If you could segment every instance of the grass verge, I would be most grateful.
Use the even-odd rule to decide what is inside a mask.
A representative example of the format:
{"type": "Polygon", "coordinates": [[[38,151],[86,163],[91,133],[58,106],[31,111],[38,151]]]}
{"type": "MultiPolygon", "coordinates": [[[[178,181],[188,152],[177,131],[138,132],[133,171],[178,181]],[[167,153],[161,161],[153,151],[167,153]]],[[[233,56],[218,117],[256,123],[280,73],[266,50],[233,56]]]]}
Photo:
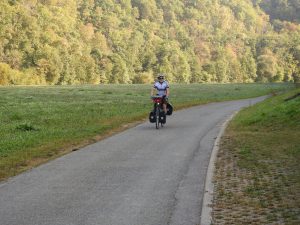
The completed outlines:
{"type": "MultiPolygon", "coordinates": [[[[152,106],[149,96],[151,85],[100,85],[96,86],[25,86],[0,87],[0,181],[39,164],[98,140],[120,130],[126,129],[127,125],[138,121],[145,120],[152,106]]],[[[211,102],[248,98],[274,93],[292,88],[293,84],[207,84],[177,85],[173,84],[171,88],[171,101],[176,109],[211,102]]]]}
{"type": "Polygon", "coordinates": [[[300,88],[285,94],[270,98],[263,102],[249,108],[242,110],[229,125],[222,140],[216,163],[216,168],[214,180],[215,186],[215,193],[213,207],[213,224],[284,224],[293,225],[300,224],[300,118],[300,95],[300,88]]]}

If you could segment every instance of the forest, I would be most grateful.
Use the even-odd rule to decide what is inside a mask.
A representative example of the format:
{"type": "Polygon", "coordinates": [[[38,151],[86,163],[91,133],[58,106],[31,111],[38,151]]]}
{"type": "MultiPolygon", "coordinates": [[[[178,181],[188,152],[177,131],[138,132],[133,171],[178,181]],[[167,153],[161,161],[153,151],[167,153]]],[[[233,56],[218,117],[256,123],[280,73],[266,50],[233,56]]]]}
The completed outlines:
{"type": "Polygon", "coordinates": [[[300,82],[300,0],[294,0],[103,0],[0,0],[0,85],[51,85],[115,83],[119,84],[142,83],[152,83],[158,73],[165,73],[168,81],[174,83],[228,83],[265,82],[300,82]]]}

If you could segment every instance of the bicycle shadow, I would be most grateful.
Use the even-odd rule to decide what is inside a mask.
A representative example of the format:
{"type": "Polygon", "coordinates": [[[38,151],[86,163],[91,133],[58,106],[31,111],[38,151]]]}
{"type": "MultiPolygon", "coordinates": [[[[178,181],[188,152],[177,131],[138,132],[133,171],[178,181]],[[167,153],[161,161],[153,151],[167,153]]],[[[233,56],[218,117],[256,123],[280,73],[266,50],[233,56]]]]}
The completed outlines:
{"type": "Polygon", "coordinates": [[[138,128],[136,129],[143,131],[150,130],[171,130],[182,129],[189,126],[186,125],[184,124],[172,123],[168,123],[167,121],[167,123],[163,125],[163,127],[160,126],[159,129],[156,129],[155,124],[155,123],[146,122],[146,123],[141,124],[135,128],[138,128]]]}

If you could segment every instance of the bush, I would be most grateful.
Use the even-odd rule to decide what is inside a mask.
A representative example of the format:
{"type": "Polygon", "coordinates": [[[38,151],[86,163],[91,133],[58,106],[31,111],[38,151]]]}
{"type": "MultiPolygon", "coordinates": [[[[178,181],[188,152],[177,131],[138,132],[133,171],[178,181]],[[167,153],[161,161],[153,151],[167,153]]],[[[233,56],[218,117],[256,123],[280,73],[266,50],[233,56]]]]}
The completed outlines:
{"type": "Polygon", "coordinates": [[[0,85],[7,85],[11,84],[10,79],[11,70],[10,66],[4,63],[0,63],[0,85]]]}
{"type": "Polygon", "coordinates": [[[16,129],[22,131],[35,131],[39,130],[32,125],[33,124],[27,123],[22,123],[24,124],[20,124],[16,126],[16,129]]]}

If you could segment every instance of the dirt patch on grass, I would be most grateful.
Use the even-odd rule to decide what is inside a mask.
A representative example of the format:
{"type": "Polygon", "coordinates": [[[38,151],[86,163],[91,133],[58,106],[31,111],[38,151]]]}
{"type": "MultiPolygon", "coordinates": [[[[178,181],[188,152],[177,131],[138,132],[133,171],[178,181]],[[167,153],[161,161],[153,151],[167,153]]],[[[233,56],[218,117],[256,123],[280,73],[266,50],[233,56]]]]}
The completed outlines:
{"type": "Polygon", "coordinates": [[[291,132],[287,130],[276,133],[268,132],[254,132],[249,136],[249,131],[245,133],[241,132],[235,132],[233,128],[229,128],[226,134],[221,141],[221,147],[218,153],[215,172],[214,181],[215,192],[213,206],[213,224],[215,225],[262,224],[281,224],[296,225],[300,224],[300,204],[299,147],[294,144],[298,143],[299,131],[291,132]]]}

